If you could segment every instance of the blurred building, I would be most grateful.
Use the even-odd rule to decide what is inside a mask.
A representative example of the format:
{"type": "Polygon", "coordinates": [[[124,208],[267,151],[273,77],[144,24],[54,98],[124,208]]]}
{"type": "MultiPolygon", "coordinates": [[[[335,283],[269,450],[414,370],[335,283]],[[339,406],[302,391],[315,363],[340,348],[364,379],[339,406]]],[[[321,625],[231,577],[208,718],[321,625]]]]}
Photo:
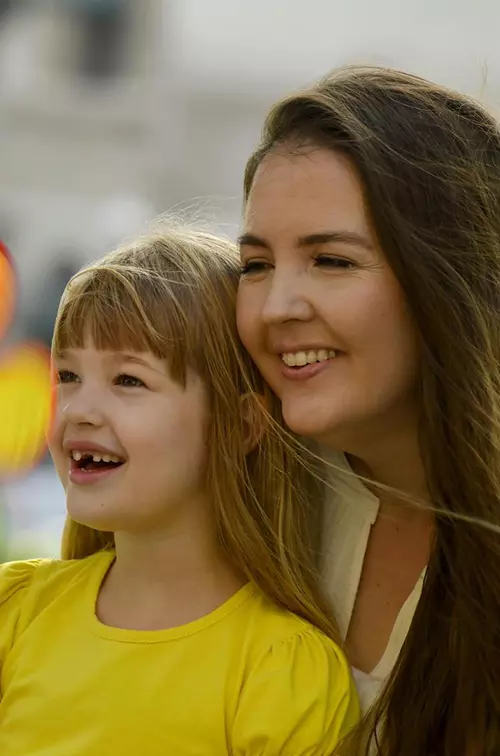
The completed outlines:
{"type": "Polygon", "coordinates": [[[10,246],[21,272],[22,303],[18,329],[32,336],[50,337],[56,305],[67,278],[83,263],[103,253],[118,242],[139,232],[153,217],[182,203],[189,211],[201,204],[201,212],[210,216],[209,206],[221,226],[234,233],[240,215],[240,186],[244,160],[258,136],[261,120],[271,97],[257,87],[235,86],[232,70],[186,64],[186,52],[182,47],[182,21],[175,4],[159,0],[3,0],[0,6],[0,166],[0,235],[10,246]]]}
{"type": "Polygon", "coordinates": [[[59,299],[62,280],[87,260],[101,253],[122,237],[135,232],[156,211],[158,177],[168,170],[169,154],[157,155],[164,131],[173,128],[162,41],[163,3],[158,0],[37,0],[31,3],[18,0],[14,3],[3,2],[0,30],[0,234],[9,244],[20,269],[23,288],[23,312],[27,320],[43,317],[45,306],[53,315],[54,303],[46,300],[45,287],[50,277],[58,278],[58,286],[47,286],[47,296],[59,299]]]}

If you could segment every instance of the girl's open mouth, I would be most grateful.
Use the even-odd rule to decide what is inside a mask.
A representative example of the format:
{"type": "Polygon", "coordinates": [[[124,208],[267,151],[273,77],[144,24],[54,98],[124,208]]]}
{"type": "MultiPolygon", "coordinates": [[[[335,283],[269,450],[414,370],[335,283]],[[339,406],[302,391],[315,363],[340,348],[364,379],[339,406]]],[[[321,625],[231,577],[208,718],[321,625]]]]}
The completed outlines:
{"type": "Polygon", "coordinates": [[[96,482],[106,477],[120,468],[125,464],[125,460],[119,457],[90,451],[72,451],[70,459],[70,469],[69,476],[71,481],[79,485],[96,482]]]}

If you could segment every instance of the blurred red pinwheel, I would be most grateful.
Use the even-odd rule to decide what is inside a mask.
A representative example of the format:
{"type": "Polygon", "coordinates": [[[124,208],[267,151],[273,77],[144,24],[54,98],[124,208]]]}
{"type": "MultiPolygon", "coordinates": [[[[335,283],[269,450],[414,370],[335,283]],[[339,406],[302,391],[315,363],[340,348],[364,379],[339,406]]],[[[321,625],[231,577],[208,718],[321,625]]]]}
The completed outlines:
{"type": "MultiPolygon", "coordinates": [[[[46,449],[46,438],[51,424],[53,405],[53,385],[50,363],[50,354],[46,348],[36,343],[28,342],[0,348],[0,480],[22,473],[37,463],[46,449]]],[[[0,345],[13,319],[17,295],[17,281],[12,259],[6,246],[0,242],[0,345]]]]}

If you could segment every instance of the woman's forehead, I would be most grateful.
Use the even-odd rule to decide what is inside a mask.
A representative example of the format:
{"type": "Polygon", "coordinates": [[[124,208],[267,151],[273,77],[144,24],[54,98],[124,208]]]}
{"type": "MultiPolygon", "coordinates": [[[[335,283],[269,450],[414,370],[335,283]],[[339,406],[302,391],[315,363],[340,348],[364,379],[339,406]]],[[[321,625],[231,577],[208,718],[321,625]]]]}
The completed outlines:
{"type": "Polygon", "coordinates": [[[285,240],[300,247],[311,236],[335,235],[354,238],[368,245],[373,244],[373,236],[365,203],[363,189],[356,170],[346,157],[329,150],[316,150],[310,154],[286,155],[271,153],[265,157],[255,176],[245,209],[241,239],[258,238],[271,243],[285,240]]]}

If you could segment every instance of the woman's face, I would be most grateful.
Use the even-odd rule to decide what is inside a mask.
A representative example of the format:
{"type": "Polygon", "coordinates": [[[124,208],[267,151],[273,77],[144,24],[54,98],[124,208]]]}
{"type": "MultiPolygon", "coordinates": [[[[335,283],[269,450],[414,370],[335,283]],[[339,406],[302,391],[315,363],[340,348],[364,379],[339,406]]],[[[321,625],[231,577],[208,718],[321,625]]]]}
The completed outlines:
{"type": "Polygon", "coordinates": [[[351,162],[342,155],[320,148],[297,153],[273,152],[267,155],[258,168],[246,207],[241,245],[242,274],[237,303],[238,328],[243,342],[268,383],[281,400],[285,422],[293,431],[354,453],[358,445],[389,431],[412,412],[418,369],[417,339],[401,288],[379,248],[365,208],[361,183],[351,162]]]}

